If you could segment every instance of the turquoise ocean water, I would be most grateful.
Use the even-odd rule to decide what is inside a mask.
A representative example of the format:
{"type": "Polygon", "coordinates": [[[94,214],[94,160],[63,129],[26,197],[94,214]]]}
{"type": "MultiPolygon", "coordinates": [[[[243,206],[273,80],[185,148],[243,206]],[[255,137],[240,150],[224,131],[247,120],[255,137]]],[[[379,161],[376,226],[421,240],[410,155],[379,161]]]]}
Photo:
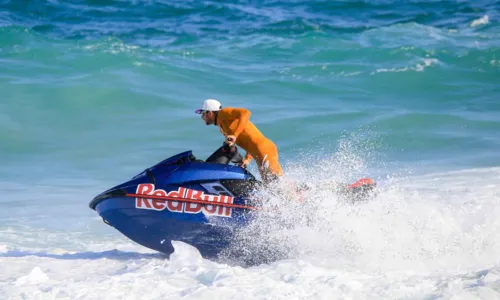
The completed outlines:
{"type": "MultiPolygon", "coordinates": [[[[478,207],[488,207],[488,213],[472,218],[489,229],[483,241],[471,240],[473,224],[462,227],[467,211],[460,204],[437,219],[453,231],[453,236],[425,231],[419,237],[450,237],[448,247],[423,242],[419,248],[448,250],[450,245],[478,250],[475,257],[491,258],[472,267],[494,270],[498,262],[497,209],[500,155],[500,1],[271,1],[210,1],[62,0],[30,1],[0,0],[0,250],[3,270],[11,270],[1,277],[0,294],[12,299],[50,296],[100,298],[84,286],[93,280],[73,275],[70,283],[61,275],[84,259],[93,273],[106,261],[108,252],[129,241],[105,226],[87,206],[93,195],[134,175],[153,164],[180,151],[191,150],[200,158],[206,158],[223,142],[218,128],[206,126],[194,112],[206,98],[217,98],[225,106],[250,108],[253,122],[277,144],[286,173],[300,178],[319,173],[310,166],[320,164],[325,175],[349,180],[368,175],[383,183],[389,178],[421,175],[412,191],[396,197],[400,202],[440,181],[458,185],[455,197],[446,188],[417,198],[438,211],[449,200],[479,201],[478,207]],[[63,251],[77,251],[76,261],[60,259],[63,251]],[[456,172],[444,179],[430,174],[456,172]],[[478,194],[466,194],[484,182],[478,194]]],[[[411,287],[423,292],[414,297],[459,295],[470,288],[444,290],[439,281],[423,276],[411,287]],[[425,289],[427,281],[435,282],[435,288],[425,289]]],[[[100,277],[111,290],[124,287],[111,279],[116,269],[138,265],[159,267],[163,261],[132,256],[121,265],[113,265],[100,277]]],[[[390,289],[394,294],[386,294],[376,287],[397,285],[396,276],[375,280],[375,287],[367,288],[366,295],[388,299],[402,291],[398,288],[390,289]]],[[[148,295],[153,298],[169,295],[207,296],[188,289],[178,295],[171,291],[148,295]]],[[[355,288],[344,290],[329,286],[339,298],[355,297],[355,288]]],[[[297,280],[292,287],[300,299],[308,284],[297,280]]],[[[390,228],[403,228],[402,237],[410,231],[402,219],[395,219],[390,228]]],[[[423,209],[417,224],[429,224],[428,216],[423,209]]],[[[138,286],[145,271],[131,271],[138,286]]],[[[483,285],[498,291],[497,278],[483,285]]],[[[358,241],[358,246],[371,253],[378,251],[358,241]]],[[[380,255],[368,261],[387,266],[380,255]]],[[[422,264],[420,255],[405,270],[422,264]]],[[[254,275],[233,270],[235,278],[254,275]]],[[[330,268],[333,273],[352,263],[347,264],[330,268]]],[[[481,299],[491,297],[472,288],[481,299]]],[[[410,215],[414,207],[399,208],[410,215]]],[[[181,275],[170,269],[169,276],[181,275]]],[[[111,292],[106,299],[120,296],[111,292]]],[[[214,292],[221,298],[231,296],[214,292]]],[[[211,265],[204,268],[221,271],[211,265]]],[[[275,283],[263,283],[270,288],[275,283]]]]}

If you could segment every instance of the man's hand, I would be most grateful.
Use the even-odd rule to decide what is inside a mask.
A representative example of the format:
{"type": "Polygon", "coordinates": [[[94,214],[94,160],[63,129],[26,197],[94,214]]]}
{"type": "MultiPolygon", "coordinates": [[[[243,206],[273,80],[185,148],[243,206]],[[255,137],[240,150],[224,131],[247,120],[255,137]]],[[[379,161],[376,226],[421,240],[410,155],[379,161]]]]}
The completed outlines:
{"type": "Polygon", "coordinates": [[[234,135],[228,135],[227,134],[225,143],[229,145],[229,146],[233,146],[235,144],[236,138],[234,135]]]}
{"type": "Polygon", "coordinates": [[[246,168],[246,167],[250,162],[250,160],[244,159],[240,165],[240,167],[245,168],[246,168]]]}

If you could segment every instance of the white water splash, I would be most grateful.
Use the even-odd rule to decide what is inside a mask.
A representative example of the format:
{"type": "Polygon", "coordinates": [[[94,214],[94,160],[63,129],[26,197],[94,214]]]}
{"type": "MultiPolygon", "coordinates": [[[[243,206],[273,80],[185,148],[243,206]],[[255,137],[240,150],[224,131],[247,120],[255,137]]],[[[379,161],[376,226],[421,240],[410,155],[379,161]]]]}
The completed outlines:
{"type": "MultiPolygon", "coordinates": [[[[102,240],[98,236],[74,235],[76,252],[65,251],[58,245],[56,236],[68,243],[66,233],[53,232],[52,249],[38,250],[35,241],[31,250],[17,250],[15,245],[3,245],[0,255],[0,264],[5,267],[0,275],[0,299],[51,299],[55,298],[88,299],[193,299],[347,299],[430,299],[498,299],[500,283],[500,213],[498,185],[500,181],[500,168],[490,168],[403,178],[386,185],[376,199],[353,206],[342,203],[338,197],[325,190],[316,192],[313,205],[303,208],[290,204],[283,207],[286,213],[273,220],[263,218],[267,223],[255,228],[261,240],[281,243],[288,256],[275,262],[247,268],[202,259],[197,250],[182,243],[174,243],[176,251],[169,261],[161,255],[134,244],[119,235],[102,240]]],[[[42,231],[33,231],[31,235],[19,235],[20,239],[46,234],[42,231]]]]}

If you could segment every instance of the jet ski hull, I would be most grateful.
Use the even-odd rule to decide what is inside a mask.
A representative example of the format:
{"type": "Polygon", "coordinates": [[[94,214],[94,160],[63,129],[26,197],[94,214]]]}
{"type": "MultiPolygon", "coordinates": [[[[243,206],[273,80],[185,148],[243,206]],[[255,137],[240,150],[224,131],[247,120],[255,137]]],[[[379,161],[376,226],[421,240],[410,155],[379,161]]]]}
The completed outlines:
{"type": "Polygon", "coordinates": [[[174,250],[171,243],[172,240],[182,241],[194,246],[199,250],[201,255],[208,258],[217,256],[220,251],[228,246],[234,233],[235,227],[244,226],[246,222],[243,210],[233,211],[232,220],[216,220],[224,217],[214,217],[210,219],[201,213],[195,214],[171,212],[167,210],[161,211],[137,208],[135,199],[125,198],[109,198],[98,203],[95,208],[106,224],[110,225],[130,239],[143,246],[170,255],[174,250]]]}

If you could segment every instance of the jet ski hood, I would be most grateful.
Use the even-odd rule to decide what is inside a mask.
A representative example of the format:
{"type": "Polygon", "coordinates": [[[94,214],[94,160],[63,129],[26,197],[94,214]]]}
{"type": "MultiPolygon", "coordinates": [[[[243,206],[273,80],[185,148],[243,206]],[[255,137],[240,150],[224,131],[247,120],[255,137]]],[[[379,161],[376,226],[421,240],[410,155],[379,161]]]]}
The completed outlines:
{"type": "Polygon", "coordinates": [[[204,161],[196,159],[190,150],[168,158],[146,169],[129,180],[97,195],[89,205],[93,210],[101,199],[109,198],[111,196],[116,197],[125,195],[127,190],[134,190],[137,185],[147,183],[162,186],[182,186],[187,185],[193,182],[199,182],[219,180],[249,180],[256,181],[255,177],[245,169],[240,167],[228,164],[208,163],[204,161]]]}

